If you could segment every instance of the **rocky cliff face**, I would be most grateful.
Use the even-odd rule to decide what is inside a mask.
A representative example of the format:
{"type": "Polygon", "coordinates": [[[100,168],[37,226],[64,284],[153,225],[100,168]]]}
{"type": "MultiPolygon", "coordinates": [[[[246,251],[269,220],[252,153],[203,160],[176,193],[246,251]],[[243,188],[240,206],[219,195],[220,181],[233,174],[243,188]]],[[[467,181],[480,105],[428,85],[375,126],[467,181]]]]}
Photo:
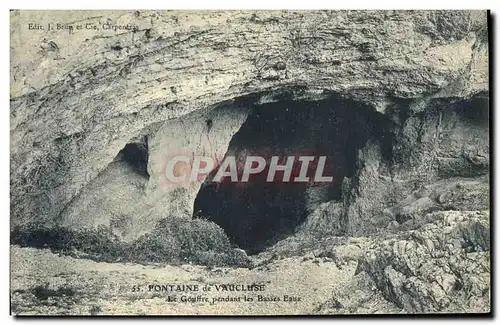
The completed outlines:
{"type": "Polygon", "coordinates": [[[465,309],[483,311],[489,308],[489,123],[488,34],[486,13],[477,11],[352,11],[166,12],[162,11],[42,13],[13,11],[11,19],[11,95],[11,222],[13,226],[33,221],[72,228],[110,227],[127,241],[152,230],[159,219],[170,217],[190,218],[197,212],[221,225],[237,243],[246,248],[298,254],[314,247],[314,238],[325,236],[339,238],[362,237],[366,243],[349,257],[359,261],[359,272],[369,276],[385,298],[410,312],[448,311],[455,302],[449,297],[464,296],[465,309]],[[289,153],[314,147],[337,161],[335,186],[323,190],[303,189],[297,198],[277,189],[262,206],[262,197],[249,198],[250,189],[228,190],[226,196],[211,193],[205,178],[182,188],[163,183],[166,158],[180,149],[190,155],[205,155],[220,160],[227,154],[244,155],[249,151],[269,148],[268,139],[274,149],[289,153]],[[29,31],[24,28],[36,15],[55,21],[64,16],[64,23],[79,21],[96,26],[106,21],[116,24],[132,24],[138,28],[126,31],[29,31]],[[272,229],[272,233],[249,243],[251,223],[271,214],[276,222],[261,227],[272,229]],[[249,213],[238,201],[241,197],[253,207],[249,213]],[[273,117],[284,119],[274,124],[266,122],[273,117]],[[220,205],[233,201],[230,211],[220,205]],[[275,130],[280,125],[288,126],[287,130],[275,130]]]}

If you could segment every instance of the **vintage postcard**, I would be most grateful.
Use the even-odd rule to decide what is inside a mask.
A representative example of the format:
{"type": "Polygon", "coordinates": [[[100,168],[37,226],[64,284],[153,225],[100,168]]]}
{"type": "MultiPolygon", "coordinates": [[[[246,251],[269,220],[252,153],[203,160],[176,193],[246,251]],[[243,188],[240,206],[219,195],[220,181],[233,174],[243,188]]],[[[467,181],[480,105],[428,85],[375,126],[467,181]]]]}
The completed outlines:
{"type": "Polygon", "coordinates": [[[460,11],[390,10],[371,11],[321,10],[302,11],[128,10],[96,11],[66,10],[10,10],[10,297],[12,315],[259,315],[485,314],[491,313],[490,176],[489,12],[485,10],[460,11]]]}

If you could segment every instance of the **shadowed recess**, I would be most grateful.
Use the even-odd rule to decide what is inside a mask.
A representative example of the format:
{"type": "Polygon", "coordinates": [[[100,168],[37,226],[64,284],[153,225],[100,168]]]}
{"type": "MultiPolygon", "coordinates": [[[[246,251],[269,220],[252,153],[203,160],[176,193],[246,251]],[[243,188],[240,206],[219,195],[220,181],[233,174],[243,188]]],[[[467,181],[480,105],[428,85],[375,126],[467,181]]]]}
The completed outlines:
{"type": "MultiPolygon", "coordinates": [[[[390,137],[387,129],[388,123],[383,116],[377,113],[372,109],[352,101],[340,99],[329,99],[321,101],[286,101],[254,106],[247,119],[230,141],[226,156],[235,156],[237,162],[244,162],[247,156],[260,156],[265,157],[267,164],[265,169],[245,183],[227,181],[223,178],[220,183],[212,181],[218,168],[215,168],[202,185],[194,204],[194,217],[208,219],[220,225],[226,232],[232,241],[250,253],[257,253],[292,234],[298,225],[302,223],[309,212],[322,202],[341,199],[341,185],[344,177],[352,177],[356,170],[356,162],[358,150],[363,147],[368,139],[380,139],[382,150],[390,147],[390,137]],[[269,164],[271,156],[287,157],[296,156],[293,175],[301,168],[298,162],[298,156],[327,156],[324,176],[333,176],[332,183],[289,183],[280,181],[266,182],[269,164]]],[[[313,176],[315,171],[311,169],[307,176],[313,176]]],[[[382,156],[390,156],[391,152],[385,152],[382,156]]],[[[277,172],[277,180],[284,174],[277,172]]]]}
{"type": "Polygon", "coordinates": [[[148,139],[144,138],[140,141],[126,144],[124,148],[119,152],[115,160],[119,160],[124,161],[128,165],[138,174],[149,178],[149,174],[147,168],[149,154],[147,140],[148,139]]]}

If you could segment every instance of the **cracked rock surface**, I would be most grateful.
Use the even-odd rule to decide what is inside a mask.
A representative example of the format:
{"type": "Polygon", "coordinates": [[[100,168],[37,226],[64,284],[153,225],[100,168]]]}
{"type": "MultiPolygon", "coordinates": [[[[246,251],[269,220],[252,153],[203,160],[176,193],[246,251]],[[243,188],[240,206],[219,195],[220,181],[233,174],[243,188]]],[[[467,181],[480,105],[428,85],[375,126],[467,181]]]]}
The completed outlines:
{"type": "MultiPolygon", "coordinates": [[[[348,153],[353,156],[352,170],[336,182],[335,197],[307,190],[308,201],[315,202],[292,233],[270,244],[255,256],[232,247],[242,261],[229,266],[193,266],[191,260],[176,261],[175,265],[139,264],[106,255],[95,262],[75,251],[86,248],[72,246],[63,251],[49,251],[43,243],[35,248],[23,242],[12,242],[12,295],[16,314],[178,314],[195,313],[278,314],[490,312],[490,184],[488,16],[485,11],[15,11],[10,11],[11,31],[10,121],[11,229],[33,224],[44,229],[95,230],[105,228],[131,252],[137,240],[158,240],[158,220],[180,218],[179,232],[193,216],[195,199],[205,183],[201,180],[179,189],[163,182],[166,159],[173,154],[206,155],[220,161],[229,151],[244,156],[252,141],[233,143],[256,107],[272,110],[273,103],[297,102],[298,112],[312,112],[310,121],[293,112],[286,116],[295,126],[315,122],[313,103],[327,103],[333,111],[345,102],[358,124],[342,120],[338,125],[349,125],[349,138],[367,137],[348,153]],[[164,298],[153,295],[139,296],[126,290],[136,282],[187,281],[195,284],[237,280],[271,282],[270,294],[302,293],[304,304],[223,307],[164,304],[164,298]],[[136,26],[131,30],[27,30],[27,24],[34,21],[100,26],[104,23],[136,26]],[[118,286],[103,286],[108,280],[118,286]],[[131,152],[137,159],[130,163],[131,152]]],[[[315,146],[323,134],[308,125],[312,131],[300,137],[303,144],[315,146]]],[[[209,262],[216,258],[210,248],[202,252],[209,262]]],[[[169,245],[155,241],[159,250],[169,245]]]]}

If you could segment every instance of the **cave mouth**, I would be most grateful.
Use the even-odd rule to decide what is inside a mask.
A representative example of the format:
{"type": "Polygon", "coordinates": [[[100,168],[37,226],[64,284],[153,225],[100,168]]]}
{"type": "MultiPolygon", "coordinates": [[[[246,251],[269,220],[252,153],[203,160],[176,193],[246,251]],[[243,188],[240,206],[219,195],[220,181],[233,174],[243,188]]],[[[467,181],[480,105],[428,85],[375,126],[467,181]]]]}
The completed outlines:
{"type": "Polygon", "coordinates": [[[147,169],[148,163],[149,153],[147,140],[146,136],[136,141],[132,142],[125,145],[123,149],[120,151],[114,161],[121,161],[125,163],[136,173],[140,175],[149,179],[149,174],[147,169]]]}
{"type": "MultiPolygon", "coordinates": [[[[232,241],[250,254],[258,253],[292,234],[318,204],[342,198],[341,188],[344,177],[352,177],[356,171],[356,164],[358,152],[369,139],[378,139],[387,138],[387,125],[384,116],[370,108],[354,101],[342,99],[329,99],[318,101],[284,101],[253,106],[246,120],[232,138],[227,149],[226,156],[235,156],[237,161],[244,161],[247,156],[252,155],[285,157],[303,155],[326,156],[327,176],[333,177],[330,182],[315,184],[299,184],[279,182],[267,182],[265,176],[256,175],[246,183],[213,181],[217,167],[208,176],[202,185],[194,202],[194,218],[203,218],[214,222],[223,228],[232,241]]],[[[267,167],[262,171],[262,175],[267,175],[267,167]]]]}

